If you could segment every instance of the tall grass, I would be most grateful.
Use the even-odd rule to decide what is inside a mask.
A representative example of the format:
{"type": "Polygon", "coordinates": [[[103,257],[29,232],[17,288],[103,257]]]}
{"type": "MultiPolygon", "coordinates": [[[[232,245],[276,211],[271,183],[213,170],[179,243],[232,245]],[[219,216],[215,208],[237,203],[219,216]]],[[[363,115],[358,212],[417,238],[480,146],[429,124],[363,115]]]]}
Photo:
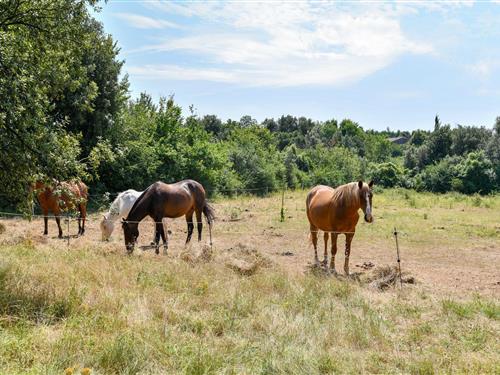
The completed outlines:
{"type": "MultiPolygon", "coordinates": [[[[125,256],[119,232],[112,243],[99,243],[99,232],[89,224],[86,236],[72,241],[69,248],[64,241],[40,237],[41,223],[5,222],[5,231],[0,237],[0,374],[30,374],[64,373],[65,368],[81,369],[88,366],[95,374],[263,374],[405,373],[416,374],[451,373],[498,373],[500,368],[500,306],[494,290],[491,267],[497,259],[499,197],[466,197],[459,194],[437,195],[394,189],[374,194],[375,224],[359,224],[351,256],[351,269],[355,270],[356,259],[372,260],[378,265],[393,259],[394,245],[391,235],[394,225],[400,232],[404,271],[415,273],[418,284],[381,293],[360,283],[304,272],[307,261],[312,258],[312,250],[307,248],[307,221],[304,210],[304,192],[286,192],[286,220],[281,224],[279,214],[281,196],[221,198],[216,201],[219,218],[216,229],[215,258],[208,262],[185,262],[174,251],[183,247],[185,222],[172,222],[172,252],[168,257],[147,255],[125,256]],[[222,255],[244,250],[240,243],[252,245],[263,265],[254,275],[244,276],[228,268],[222,255]],[[487,282],[489,297],[468,291],[487,282]],[[280,256],[285,250],[294,256],[280,256]]],[[[151,229],[145,224],[143,234],[146,242],[151,229]]],[[[343,257],[340,240],[338,257],[343,257]]]]}
{"type": "Polygon", "coordinates": [[[1,303],[0,368],[3,373],[62,373],[66,367],[91,367],[96,373],[111,374],[167,373],[207,374],[214,373],[306,373],[317,374],[340,373],[415,373],[454,372],[495,373],[500,365],[498,335],[500,307],[496,301],[477,296],[468,300],[436,299],[417,287],[407,287],[402,295],[396,291],[380,294],[355,283],[311,275],[291,275],[278,270],[264,269],[251,276],[240,276],[218,262],[190,265],[179,259],[158,260],[154,258],[127,257],[117,254],[97,259],[92,249],[80,249],[55,256],[50,250],[17,245],[0,248],[0,256],[5,260],[0,273],[1,303]]]}

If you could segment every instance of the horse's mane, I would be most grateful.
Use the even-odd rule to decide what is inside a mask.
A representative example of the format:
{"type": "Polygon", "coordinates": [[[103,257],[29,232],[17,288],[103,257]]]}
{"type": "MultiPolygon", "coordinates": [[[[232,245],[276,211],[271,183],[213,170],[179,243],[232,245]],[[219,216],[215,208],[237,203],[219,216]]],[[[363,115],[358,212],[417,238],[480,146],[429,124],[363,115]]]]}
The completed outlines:
{"type": "Polygon", "coordinates": [[[126,220],[128,220],[130,216],[134,211],[136,207],[140,204],[141,204],[142,200],[147,196],[147,192],[152,188],[154,184],[152,184],[142,192],[142,194],[137,198],[129,212],[129,213],[127,216],[126,220]]]}
{"type": "Polygon", "coordinates": [[[335,205],[340,206],[354,206],[359,205],[359,192],[358,194],[359,189],[358,182],[352,182],[338,187],[334,189],[332,197],[332,201],[335,205]]]}

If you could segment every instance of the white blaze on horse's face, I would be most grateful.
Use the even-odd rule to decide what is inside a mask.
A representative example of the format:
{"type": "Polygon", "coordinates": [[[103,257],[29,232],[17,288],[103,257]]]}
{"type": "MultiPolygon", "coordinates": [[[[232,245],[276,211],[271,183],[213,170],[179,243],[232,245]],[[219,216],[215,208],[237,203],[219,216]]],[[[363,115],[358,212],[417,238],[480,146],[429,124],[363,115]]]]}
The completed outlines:
{"type": "Polygon", "coordinates": [[[372,209],[372,204],[371,206],[372,199],[372,195],[371,191],[369,191],[365,193],[366,206],[365,211],[365,221],[369,223],[373,222],[372,209]]]}
{"type": "Polygon", "coordinates": [[[361,207],[364,213],[364,220],[369,223],[373,223],[372,208],[372,200],[373,192],[372,194],[373,180],[367,185],[360,181],[359,180],[358,184],[360,191],[361,207]]]}

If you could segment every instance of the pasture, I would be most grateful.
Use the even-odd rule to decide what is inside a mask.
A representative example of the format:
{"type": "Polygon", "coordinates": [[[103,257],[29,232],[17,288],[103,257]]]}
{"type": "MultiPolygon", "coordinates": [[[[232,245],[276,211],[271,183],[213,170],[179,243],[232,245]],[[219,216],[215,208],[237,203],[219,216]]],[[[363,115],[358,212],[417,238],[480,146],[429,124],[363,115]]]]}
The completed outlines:
{"type": "MultiPolygon", "coordinates": [[[[122,230],[118,224],[110,242],[102,242],[99,227],[101,212],[89,214],[85,236],[70,239],[70,245],[58,238],[55,220],[49,220],[49,236],[43,237],[43,220],[0,219],[4,229],[0,236],[0,373],[79,373],[84,367],[96,374],[188,373],[261,374],[291,373],[302,374],[355,373],[498,373],[500,369],[500,270],[500,196],[479,197],[456,194],[435,195],[404,190],[386,190],[375,194],[373,201],[374,224],[359,222],[351,251],[351,272],[359,272],[359,280],[330,277],[312,272],[307,265],[313,261],[313,250],[309,242],[304,191],[285,192],[285,222],[280,221],[281,194],[212,199],[216,214],[213,252],[208,252],[208,232],[205,228],[201,245],[195,241],[185,249],[186,225],[184,219],[168,220],[167,225],[171,232],[169,254],[165,256],[137,249],[132,256],[126,256],[122,230]],[[403,271],[413,276],[417,282],[382,291],[376,290],[363,281],[372,271],[357,266],[371,262],[375,267],[395,264],[395,245],[392,233],[393,226],[398,227],[403,271]],[[243,263],[252,265],[249,276],[240,273],[233,265],[243,263]],[[199,251],[208,253],[197,257],[199,251]]],[[[153,224],[147,220],[139,225],[139,244],[147,244],[153,239],[153,224]]],[[[344,236],[340,236],[336,270],[342,275],[344,236]]],[[[322,260],[323,241],[321,235],[318,248],[322,260]]],[[[71,233],[76,234],[76,223],[71,221],[71,233]]]]}

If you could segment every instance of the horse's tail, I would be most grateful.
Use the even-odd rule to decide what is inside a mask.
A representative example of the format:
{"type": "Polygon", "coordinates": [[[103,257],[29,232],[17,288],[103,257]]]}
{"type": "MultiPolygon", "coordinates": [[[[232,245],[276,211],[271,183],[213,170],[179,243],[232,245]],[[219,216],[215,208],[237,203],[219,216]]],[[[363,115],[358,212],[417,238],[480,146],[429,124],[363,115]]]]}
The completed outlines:
{"type": "Polygon", "coordinates": [[[213,223],[215,219],[215,211],[213,207],[211,206],[210,206],[206,201],[202,211],[206,218],[209,225],[212,226],[213,223]]]}

